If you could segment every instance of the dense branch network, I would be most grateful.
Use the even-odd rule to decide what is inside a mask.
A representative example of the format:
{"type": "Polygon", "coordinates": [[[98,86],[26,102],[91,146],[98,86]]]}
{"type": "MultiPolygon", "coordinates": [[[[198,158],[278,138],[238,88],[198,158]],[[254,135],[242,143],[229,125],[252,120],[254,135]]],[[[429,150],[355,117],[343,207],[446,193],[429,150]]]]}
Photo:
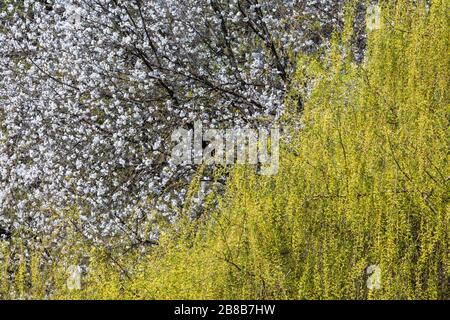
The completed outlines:
{"type": "Polygon", "coordinates": [[[53,1],[13,1],[1,10],[0,55],[0,224],[12,229],[21,227],[50,232],[57,221],[65,219],[62,209],[75,206],[80,213],[80,231],[92,238],[119,235],[131,241],[148,241],[144,226],[156,211],[170,217],[181,207],[190,181],[196,170],[195,166],[177,166],[170,162],[170,134],[178,127],[189,127],[197,119],[209,127],[255,126],[261,124],[263,119],[276,119],[283,112],[283,101],[297,53],[301,51],[316,51],[325,45],[333,30],[342,26],[342,1],[248,0],[173,0],[159,1],[126,0],[120,1],[95,0],[83,1],[61,0],[53,1]],[[60,214],[55,222],[55,211],[60,214]]]}

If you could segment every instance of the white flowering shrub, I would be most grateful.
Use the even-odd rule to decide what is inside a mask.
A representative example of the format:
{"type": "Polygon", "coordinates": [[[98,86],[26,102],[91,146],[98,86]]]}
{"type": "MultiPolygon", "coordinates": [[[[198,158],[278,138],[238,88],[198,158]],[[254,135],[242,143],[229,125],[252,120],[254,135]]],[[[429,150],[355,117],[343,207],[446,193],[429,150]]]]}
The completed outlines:
{"type": "Polygon", "coordinates": [[[160,1],[72,0],[38,1],[7,1],[0,14],[0,226],[8,226],[9,231],[20,227],[50,233],[67,218],[65,209],[76,207],[80,214],[69,222],[77,225],[77,230],[90,239],[115,236],[132,243],[153,243],[146,232],[153,219],[150,213],[156,211],[170,217],[182,206],[192,175],[199,168],[195,165],[180,167],[170,162],[170,136],[176,127],[190,128],[196,119],[211,127],[265,125],[260,119],[277,119],[283,111],[284,94],[289,87],[297,51],[313,52],[325,46],[333,30],[341,28],[343,1],[259,0],[172,0],[160,1]]]}

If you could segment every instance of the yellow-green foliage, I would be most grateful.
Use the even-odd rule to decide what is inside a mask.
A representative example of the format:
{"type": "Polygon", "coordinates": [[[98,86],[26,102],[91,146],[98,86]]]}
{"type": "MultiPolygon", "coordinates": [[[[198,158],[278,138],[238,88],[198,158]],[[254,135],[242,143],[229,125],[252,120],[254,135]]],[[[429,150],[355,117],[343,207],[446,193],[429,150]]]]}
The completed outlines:
{"type": "Polygon", "coordinates": [[[91,253],[88,275],[80,292],[65,289],[64,272],[55,269],[53,275],[56,288],[53,298],[95,298],[174,299],[182,298],[231,299],[449,299],[450,293],[449,135],[449,29],[450,0],[435,0],[428,9],[424,4],[398,0],[383,5],[382,29],[369,32],[367,60],[363,65],[353,64],[348,46],[349,30],[335,37],[329,54],[324,61],[317,61],[310,57],[301,57],[298,70],[293,80],[293,90],[300,90],[305,82],[313,80],[315,85],[307,100],[302,118],[302,129],[292,133],[291,143],[282,145],[278,175],[258,176],[251,167],[240,166],[234,169],[229,179],[225,195],[220,200],[218,211],[195,222],[182,218],[174,228],[163,235],[158,246],[135,264],[136,256],[113,257],[100,250],[91,253]],[[381,270],[381,288],[371,290],[367,288],[367,268],[376,264],[381,270]]]}
{"type": "Polygon", "coordinates": [[[292,143],[283,147],[279,173],[273,177],[257,176],[251,168],[237,167],[228,183],[227,193],[221,200],[221,210],[195,231],[186,231],[175,240],[163,240],[162,249],[149,258],[147,270],[136,281],[138,291],[148,298],[298,298],[302,299],[369,298],[397,299],[402,298],[450,298],[449,231],[450,226],[449,201],[448,139],[449,33],[449,1],[434,1],[429,11],[422,5],[415,6],[399,0],[396,5],[384,7],[383,28],[370,33],[367,61],[362,67],[352,64],[345,42],[336,37],[328,60],[321,64],[315,63],[307,76],[300,71],[294,80],[301,81],[304,76],[314,77],[318,80],[305,108],[302,129],[292,143]],[[374,263],[381,268],[381,289],[368,291],[366,268],[374,263]]]}

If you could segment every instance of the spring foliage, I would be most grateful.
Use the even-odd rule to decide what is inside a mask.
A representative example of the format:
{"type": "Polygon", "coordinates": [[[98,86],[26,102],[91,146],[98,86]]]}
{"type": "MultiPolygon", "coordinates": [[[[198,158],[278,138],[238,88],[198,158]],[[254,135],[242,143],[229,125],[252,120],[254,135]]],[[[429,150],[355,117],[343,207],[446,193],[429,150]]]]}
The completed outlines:
{"type": "MultiPolygon", "coordinates": [[[[252,167],[240,166],[234,169],[228,182],[226,192],[220,199],[218,209],[194,222],[182,217],[160,237],[160,245],[138,260],[135,253],[114,258],[110,251],[89,249],[89,269],[81,290],[67,291],[65,284],[65,268],[55,263],[47,275],[53,289],[50,298],[221,299],[450,299],[450,280],[449,147],[449,27],[450,1],[436,0],[429,5],[400,0],[382,5],[381,29],[370,32],[365,64],[353,63],[349,46],[350,28],[335,36],[328,57],[320,61],[310,56],[300,56],[289,100],[310,83],[314,84],[304,107],[301,129],[290,133],[290,141],[282,146],[278,175],[267,177],[257,175],[252,167]],[[368,267],[375,265],[381,270],[380,287],[367,286],[368,267]]],[[[18,267],[14,284],[2,276],[0,296],[5,298],[12,290],[36,298],[45,297],[43,280],[32,272],[43,272],[34,261],[31,267],[31,280],[24,279],[25,271],[18,267]]],[[[351,25],[352,13],[349,9],[347,25],[351,25]]]]}

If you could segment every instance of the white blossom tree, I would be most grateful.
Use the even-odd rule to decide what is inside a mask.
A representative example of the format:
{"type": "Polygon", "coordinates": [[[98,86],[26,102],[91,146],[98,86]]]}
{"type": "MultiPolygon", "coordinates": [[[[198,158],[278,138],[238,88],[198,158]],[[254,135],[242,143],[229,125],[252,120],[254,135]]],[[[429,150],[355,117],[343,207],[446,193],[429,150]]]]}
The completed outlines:
{"type": "Polygon", "coordinates": [[[325,46],[333,31],[342,27],[344,1],[270,0],[79,0],[34,1],[24,0],[4,3],[0,16],[0,224],[7,230],[23,227],[50,233],[59,220],[64,220],[64,208],[76,206],[81,215],[76,227],[91,240],[113,235],[133,244],[154,243],[142,227],[153,219],[152,213],[156,211],[170,218],[182,204],[195,166],[177,166],[170,162],[170,135],[176,127],[192,128],[193,121],[199,120],[209,127],[252,126],[269,124],[282,113],[285,94],[289,87],[290,75],[294,68],[296,54],[301,51],[314,52],[325,46]],[[62,215],[55,222],[54,212],[62,215]]]}

